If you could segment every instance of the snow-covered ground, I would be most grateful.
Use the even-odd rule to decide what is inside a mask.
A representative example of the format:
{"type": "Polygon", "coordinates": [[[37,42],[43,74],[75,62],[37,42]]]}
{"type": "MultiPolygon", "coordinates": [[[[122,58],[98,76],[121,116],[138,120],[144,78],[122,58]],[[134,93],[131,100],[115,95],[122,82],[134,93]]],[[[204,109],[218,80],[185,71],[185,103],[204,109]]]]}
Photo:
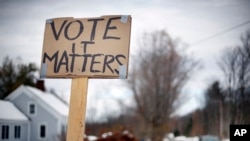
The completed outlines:
{"type": "MultiPolygon", "coordinates": [[[[199,137],[198,136],[192,137],[181,136],[173,137],[175,136],[171,133],[167,134],[163,140],[163,141],[201,141],[199,140],[199,137]]],[[[203,141],[219,141],[219,140],[216,136],[212,136],[206,135],[207,136],[203,136],[203,140],[200,140],[203,141]]],[[[108,138],[106,137],[111,136],[114,134],[112,132],[108,132],[101,135],[103,136],[100,137],[104,138],[108,138]]],[[[89,136],[87,137],[89,141],[95,141],[99,138],[95,136],[89,136]]],[[[224,140],[220,140],[222,141],[231,141],[228,139],[222,139],[224,140]]],[[[128,132],[123,132],[123,134],[125,134],[128,132]]],[[[148,138],[146,141],[150,141],[148,138]]]]}
{"type": "Polygon", "coordinates": [[[181,136],[177,136],[179,137],[171,138],[164,138],[163,141],[199,141],[199,137],[189,137],[181,136]]]}
{"type": "MultiPolygon", "coordinates": [[[[180,136],[174,137],[173,133],[168,133],[170,134],[167,134],[163,140],[163,141],[201,141],[199,140],[199,137],[198,136],[192,137],[180,136]]],[[[203,140],[200,140],[203,141],[219,141],[219,140],[216,136],[204,135],[206,136],[202,136],[203,140]]],[[[222,139],[224,140],[220,140],[222,141],[231,141],[228,139],[222,139]]]]}
{"type": "MultiPolygon", "coordinates": [[[[178,136],[179,137],[171,138],[164,138],[163,141],[200,141],[199,138],[200,137],[192,137],[178,136]]],[[[223,141],[231,141],[228,139],[222,139],[224,140],[220,140],[223,141]]],[[[204,140],[207,141],[209,140],[204,140]]]]}

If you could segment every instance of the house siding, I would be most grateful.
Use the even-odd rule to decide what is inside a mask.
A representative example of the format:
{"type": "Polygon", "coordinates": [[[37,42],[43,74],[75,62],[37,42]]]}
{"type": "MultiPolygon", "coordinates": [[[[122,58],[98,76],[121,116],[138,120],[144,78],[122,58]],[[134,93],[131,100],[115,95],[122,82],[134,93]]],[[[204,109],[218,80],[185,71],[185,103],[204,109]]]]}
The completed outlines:
{"type": "Polygon", "coordinates": [[[26,93],[21,93],[20,95],[13,100],[10,101],[25,115],[29,118],[30,118],[28,113],[28,109],[27,102],[29,101],[33,101],[33,99],[25,94],[26,93]]]}
{"type": "Polygon", "coordinates": [[[0,120],[0,141],[29,141],[29,140],[28,136],[29,138],[28,131],[29,126],[28,122],[11,121],[4,121],[0,120]],[[9,126],[8,139],[2,139],[2,126],[5,125],[9,126]],[[15,126],[20,126],[20,138],[15,138],[15,126]]]}
{"type": "MultiPolygon", "coordinates": [[[[60,121],[58,121],[59,117],[54,117],[56,116],[50,113],[46,107],[42,102],[37,100],[36,97],[28,96],[27,94],[23,93],[11,101],[29,118],[30,122],[30,129],[31,127],[30,134],[30,141],[53,141],[57,140],[58,136],[61,133],[58,130],[59,123],[61,125],[60,121]],[[40,126],[41,124],[45,124],[46,126],[46,137],[44,138],[40,138],[40,126]],[[30,103],[34,103],[36,107],[35,109],[35,113],[34,115],[30,115],[29,112],[29,105],[30,103]]],[[[53,109],[48,109],[50,110],[52,110],[53,109]]]]}
{"type": "Polygon", "coordinates": [[[56,132],[57,130],[57,126],[58,120],[45,110],[44,108],[37,104],[37,109],[36,118],[32,118],[31,121],[31,127],[32,131],[31,132],[31,136],[32,140],[42,140],[55,141],[57,136],[60,133],[56,132]],[[40,138],[40,126],[42,125],[46,125],[46,137],[43,139],[40,138]]]}

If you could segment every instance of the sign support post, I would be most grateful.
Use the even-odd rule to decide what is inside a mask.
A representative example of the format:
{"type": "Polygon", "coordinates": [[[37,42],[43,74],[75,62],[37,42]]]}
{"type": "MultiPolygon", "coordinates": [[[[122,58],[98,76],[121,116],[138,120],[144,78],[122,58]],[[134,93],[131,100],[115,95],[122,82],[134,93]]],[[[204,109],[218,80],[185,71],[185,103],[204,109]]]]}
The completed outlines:
{"type": "Polygon", "coordinates": [[[84,78],[72,78],[71,91],[70,102],[69,111],[69,115],[67,133],[67,141],[82,141],[84,137],[85,125],[85,116],[86,110],[87,96],[88,82],[88,78],[86,77],[82,77],[84,78]]]}

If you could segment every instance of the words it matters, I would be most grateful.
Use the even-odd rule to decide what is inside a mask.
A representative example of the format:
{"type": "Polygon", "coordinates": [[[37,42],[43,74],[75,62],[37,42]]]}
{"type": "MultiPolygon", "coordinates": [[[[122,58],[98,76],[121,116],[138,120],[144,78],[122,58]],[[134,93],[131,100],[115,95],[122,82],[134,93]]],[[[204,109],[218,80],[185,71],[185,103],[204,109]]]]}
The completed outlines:
{"type": "Polygon", "coordinates": [[[126,78],[128,73],[129,52],[130,44],[131,24],[132,18],[128,15],[117,15],[113,16],[104,16],[93,18],[55,18],[46,20],[42,54],[40,76],[43,78],[71,78],[78,77],[101,78],[126,78]]]}

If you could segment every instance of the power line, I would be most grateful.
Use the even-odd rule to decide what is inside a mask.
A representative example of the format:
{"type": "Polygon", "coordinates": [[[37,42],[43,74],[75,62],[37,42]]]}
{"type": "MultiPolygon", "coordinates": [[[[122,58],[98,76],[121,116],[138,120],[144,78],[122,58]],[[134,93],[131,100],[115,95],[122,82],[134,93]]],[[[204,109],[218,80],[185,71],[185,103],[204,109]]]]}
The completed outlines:
{"type": "Polygon", "coordinates": [[[199,40],[190,44],[189,46],[192,46],[206,41],[221,35],[233,30],[240,27],[250,23],[250,20],[247,21],[242,23],[227,29],[222,31],[215,34],[199,40]]]}

